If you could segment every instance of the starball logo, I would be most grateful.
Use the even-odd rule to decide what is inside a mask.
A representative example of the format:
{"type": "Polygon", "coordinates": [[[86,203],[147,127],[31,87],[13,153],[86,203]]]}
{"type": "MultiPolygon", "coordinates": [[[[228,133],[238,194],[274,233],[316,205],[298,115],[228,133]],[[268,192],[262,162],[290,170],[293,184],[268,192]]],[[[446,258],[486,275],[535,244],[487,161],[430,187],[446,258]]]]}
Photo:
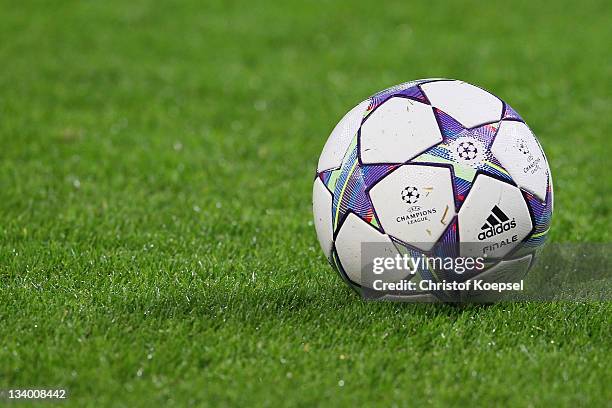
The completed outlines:
{"type": "Polygon", "coordinates": [[[436,213],[436,208],[423,208],[421,205],[417,205],[422,198],[427,198],[433,189],[432,187],[422,187],[422,190],[415,186],[406,186],[401,193],[401,197],[404,203],[409,205],[406,209],[406,215],[396,216],[396,223],[405,222],[409,224],[414,224],[429,220],[429,215],[436,213]]]}
{"type": "Polygon", "coordinates": [[[482,225],[478,238],[481,242],[487,238],[490,238],[502,233],[510,230],[516,227],[516,223],[515,219],[510,219],[496,204],[492,209],[490,214],[487,218],[485,224],[482,225]]]}
{"type": "Polygon", "coordinates": [[[530,153],[527,143],[524,139],[518,139],[516,142],[516,147],[519,151],[520,152],[525,155],[529,155],[530,153]]]}
{"type": "Polygon", "coordinates": [[[418,188],[413,186],[408,186],[402,190],[401,195],[403,201],[408,204],[416,204],[420,198],[420,194],[418,188]]]}

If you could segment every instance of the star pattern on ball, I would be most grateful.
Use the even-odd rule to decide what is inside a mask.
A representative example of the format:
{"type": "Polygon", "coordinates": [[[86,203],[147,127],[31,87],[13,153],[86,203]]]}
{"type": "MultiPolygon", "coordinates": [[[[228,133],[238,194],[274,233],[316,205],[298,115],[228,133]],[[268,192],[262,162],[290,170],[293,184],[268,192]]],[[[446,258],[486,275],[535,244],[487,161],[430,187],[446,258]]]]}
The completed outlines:
{"type": "Polygon", "coordinates": [[[468,129],[452,117],[439,109],[432,108],[437,119],[443,139],[440,143],[428,149],[413,159],[412,162],[447,165],[453,170],[453,186],[455,193],[455,202],[458,211],[467,194],[478,171],[484,171],[507,180],[512,180],[508,172],[494,156],[490,150],[499,126],[499,121],[485,124],[468,129]]]}
{"type": "Polygon", "coordinates": [[[369,196],[366,192],[369,188],[400,165],[389,164],[377,165],[364,165],[358,163],[358,152],[357,137],[356,135],[339,168],[320,173],[319,177],[327,188],[333,194],[332,209],[332,219],[334,232],[338,228],[343,219],[351,212],[376,228],[381,229],[376,217],[373,205],[369,196]]]}
{"type": "MultiPolygon", "coordinates": [[[[500,122],[488,123],[468,129],[452,117],[441,110],[432,106],[432,113],[435,115],[443,140],[408,161],[415,163],[425,163],[431,165],[445,165],[453,170],[453,186],[457,212],[465,198],[478,171],[483,171],[511,181],[511,177],[490,151],[491,146],[500,122]],[[473,143],[460,143],[467,139],[473,143]],[[462,148],[457,150],[459,144],[462,148]]],[[[381,229],[376,213],[367,192],[372,185],[403,163],[379,164],[362,164],[359,154],[358,132],[349,146],[339,167],[321,172],[319,176],[333,197],[332,206],[332,216],[333,230],[336,231],[348,213],[352,213],[376,228],[381,229]]],[[[370,104],[364,115],[364,121],[379,106],[393,96],[407,98],[419,103],[431,106],[430,102],[418,86],[403,86],[386,90],[372,96],[370,104]]],[[[519,120],[515,112],[506,108],[500,121],[505,119],[519,120]]],[[[401,196],[403,200],[415,200],[410,196],[401,196]]]]}

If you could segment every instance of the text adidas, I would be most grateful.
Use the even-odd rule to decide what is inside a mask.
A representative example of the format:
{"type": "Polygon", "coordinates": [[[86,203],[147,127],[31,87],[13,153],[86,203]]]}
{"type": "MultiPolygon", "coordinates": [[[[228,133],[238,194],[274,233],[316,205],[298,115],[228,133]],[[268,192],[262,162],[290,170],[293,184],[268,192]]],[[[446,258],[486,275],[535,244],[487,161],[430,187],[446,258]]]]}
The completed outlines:
{"type": "Polygon", "coordinates": [[[479,233],[478,238],[481,241],[487,239],[485,238],[490,238],[497,235],[510,230],[516,227],[516,222],[514,218],[510,220],[502,223],[495,226],[492,226],[486,230],[479,233]]]}

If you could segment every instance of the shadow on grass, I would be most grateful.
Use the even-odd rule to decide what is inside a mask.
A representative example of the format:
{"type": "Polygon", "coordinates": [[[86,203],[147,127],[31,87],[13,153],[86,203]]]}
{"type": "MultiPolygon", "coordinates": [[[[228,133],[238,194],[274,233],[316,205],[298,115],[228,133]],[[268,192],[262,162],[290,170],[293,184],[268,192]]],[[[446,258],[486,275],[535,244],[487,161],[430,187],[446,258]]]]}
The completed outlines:
{"type": "Polygon", "coordinates": [[[169,293],[155,299],[138,296],[122,300],[121,305],[115,304],[124,313],[141,313],[149,317],[163,319],[192,319],[196,317],[212,321],[233,321],[248,325],[258,325],[263,321],[312,320],[329,318],[340,324],[357,319],[363,324],[386,318],[408,314],[416,318],[425,318],[430,319],[438,317],[454,320],[467,312],[475,314],[487,307],[483,305],[459,305],[439,303],[415,303],[380,301],[367,301],[351,290],[344,286],[333,283],[312,288],[290,285],[274,288],[263,288],[239,287],[232,289],[221,287],[210,287],[204,291],[191,291],[169,293]]]}

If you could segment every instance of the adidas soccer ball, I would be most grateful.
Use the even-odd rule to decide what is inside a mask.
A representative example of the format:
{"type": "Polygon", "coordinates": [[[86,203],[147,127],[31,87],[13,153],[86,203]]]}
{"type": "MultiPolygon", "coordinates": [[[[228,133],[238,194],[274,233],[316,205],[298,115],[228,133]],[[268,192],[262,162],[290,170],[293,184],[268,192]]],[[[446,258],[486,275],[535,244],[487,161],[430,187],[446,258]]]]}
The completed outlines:
{"type": "MultiPolygon", "coordinates": [[[[313,209],[316,230],[321,247],[331,264],[353,288],[362,288],[365,283],[362,278],[362,244],[367,243],[382,243],[386,253],[436,254],[442,251],[455,257],[486,256],[486,266],[477,274],[493,279],[508,268],[525,272],[532,266],[535,253],[544,243],[551,219],[553,204],[552,182],[546,157],[535,136],[520,116],[506,103],[494,95],[478,87],[461,81],[445,79],[426,79],[406,83],[384,90],[361,102],[347,113],[334,128],[324,147],[319,160],[313,190],[313,209]]],[[[434,271],[420,271],[424,275],[413,279],[438,276],[434,271]]],[[[419,295],[439,297],[437,291],[424,291],[419,295]]]]}

